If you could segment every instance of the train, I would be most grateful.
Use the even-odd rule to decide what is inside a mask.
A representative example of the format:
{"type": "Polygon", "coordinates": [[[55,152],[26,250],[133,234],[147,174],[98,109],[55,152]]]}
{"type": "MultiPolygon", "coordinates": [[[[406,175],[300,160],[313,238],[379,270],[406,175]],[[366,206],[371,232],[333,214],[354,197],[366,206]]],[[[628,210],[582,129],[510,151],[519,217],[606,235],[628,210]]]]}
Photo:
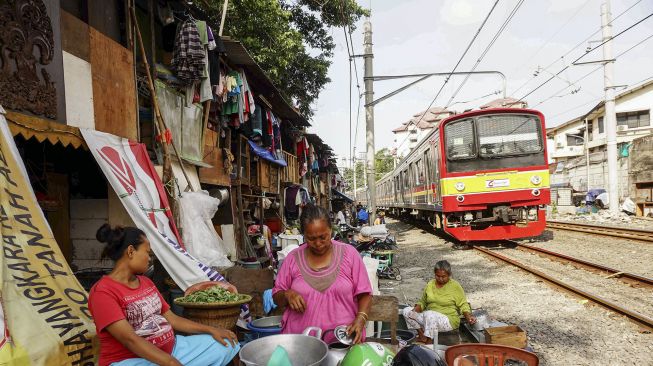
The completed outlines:
{"type": "MultiPolygon", "coordinates": [[[[462,242],[487,241],[533,237],[542,233],[546,225],[546,207],[550,202],[550,190],[545,123],[544,115],[539,111],[521,108],[496,108],[472,111],[451,116],[443,120],[390,172],[376,182],[377,207],[393,215],[409,215],[417,219],[428,221],[436,230],[443,232],[462,242]]],[[[367,206],[367,190],[360,190],[355,193],[356,200],[367,206]]]]}

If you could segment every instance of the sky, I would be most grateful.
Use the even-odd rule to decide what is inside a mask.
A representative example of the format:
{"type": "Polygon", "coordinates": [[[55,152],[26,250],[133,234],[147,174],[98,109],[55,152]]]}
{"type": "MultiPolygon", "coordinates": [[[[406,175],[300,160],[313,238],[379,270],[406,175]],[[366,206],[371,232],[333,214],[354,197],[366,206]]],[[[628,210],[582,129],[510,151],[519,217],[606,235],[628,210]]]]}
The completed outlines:
{"type": "MultiPolygon", "coordinates": [[[[525,0],[478,66],[477,71],[501,71],[507,77],[507,97],[522,98],[580,56],[585,55],[579,62],[603,59],[602,47],[586,54],[587,47],[596,47],[600,42],[578,44],[596,32],[588,41],[601,41],[601,5],[605,0],[525,0]],[[533,75],[540,68],[538,76],[533,75]]],[[[373,34],[374,75],[394,75],[451,71],[490,10],[496,0],[357,0],[362,7],[370,8],[373,34]]],[[[365,112],[362,101],[357,124],[358,92],[354,74],[353,81],[350,126],[349,71],[350,65],[343,28],[332,28],[331,33],[337,45],[329,72],[330,82],[323,90],[314,106],[315,111],[310,132],[319,134],[335,151],[339,158],[339,166],[347,166],[341,158],[350,158],[350,135],[357,154],[365,150],[365,112]]],[[[572,66],[525,98],[530,107],[544,113],[548,127],[559,125],[590,110],[604,96],[602,68],[579,81],[577,81],[601,65],[572,66]]],[[[444,82],[444,77],[432,77],[378,104],[375,108],[375,150],[393,147],[394,136],[391,130],[427,108],[444,82]]],[[[634,85],[653,76],[653,16],[612,40],[615,57],[639,43],[644,42],[617,58],[614,68],[614,85],[634,85]]],[[[473,75],[451,102],[450,110],[462,111],[474,108],[500,97],[501,79],[494,75],[473,75]]],[[[520,0],[500,0],[481,32],[456,71],[470,70],[520,0]]],[[[612,19],[631,8],[612,23],[614,36],[653,12],[653,0],[611,0],[612,19]]],[[[444,107],[465,77],[460,76],[451,78],[432,106],[444,107]]],[[[375,100],[415,79],[374,82],[375,100]]],[[[363,18],[352,33],[354,54],[363,54],[363,18]]],[[[361,94],[363,90],[363,59],[356,58],[361,94]]]]}

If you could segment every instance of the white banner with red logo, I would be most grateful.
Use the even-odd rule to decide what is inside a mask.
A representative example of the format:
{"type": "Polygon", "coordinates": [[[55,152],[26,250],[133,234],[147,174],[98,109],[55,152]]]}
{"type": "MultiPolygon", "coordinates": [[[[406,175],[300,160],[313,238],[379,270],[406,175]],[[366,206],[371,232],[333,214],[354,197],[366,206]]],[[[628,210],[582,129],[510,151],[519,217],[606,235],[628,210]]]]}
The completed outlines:
{"type": "Polygon", "coordinates": [[[182,291],[194,284],[209,280],[214,281],[224,280],[219,273],[191,256],[184,248],[173,219],[163,185],[150,160],[144,145],[113,135],[93,130],[81,129],[83,136],[91,152],[137,227],[145,232],[156,256],[182,291]]]}

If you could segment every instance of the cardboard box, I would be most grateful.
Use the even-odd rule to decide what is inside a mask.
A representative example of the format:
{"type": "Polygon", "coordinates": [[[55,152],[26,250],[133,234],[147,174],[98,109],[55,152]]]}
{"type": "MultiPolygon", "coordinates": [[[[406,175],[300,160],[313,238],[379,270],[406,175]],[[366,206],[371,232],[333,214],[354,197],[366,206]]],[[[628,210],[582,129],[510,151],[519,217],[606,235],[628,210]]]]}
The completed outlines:
{"type": "Polygon", "coordinates": [[[518,326],[505,326],[501,327],[486,328],[484,331],[486,343],[502,345],[523,349],[527,344],[527,339],[526,332],[518,326]]]}

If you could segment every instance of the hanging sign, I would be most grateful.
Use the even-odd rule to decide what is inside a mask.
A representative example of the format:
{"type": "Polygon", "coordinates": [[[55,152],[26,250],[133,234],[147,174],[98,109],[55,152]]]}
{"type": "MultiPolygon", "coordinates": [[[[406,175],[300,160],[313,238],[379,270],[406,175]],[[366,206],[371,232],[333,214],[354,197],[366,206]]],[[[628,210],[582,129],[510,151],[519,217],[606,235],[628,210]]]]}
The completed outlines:
{"type": "Polygon", "coordinates": [[[13,365],[58,366],[71,365],[90,366],[95,364],[97,347],[95,327],[87,306],[88,295],[72,273],[57,243],[32,190],[25,168],[5,119],[4,111],[0,106],[0,231],[3,253],[0,257],[0,277],[2,284],[0,291],[0,365],[13,365]]]}

